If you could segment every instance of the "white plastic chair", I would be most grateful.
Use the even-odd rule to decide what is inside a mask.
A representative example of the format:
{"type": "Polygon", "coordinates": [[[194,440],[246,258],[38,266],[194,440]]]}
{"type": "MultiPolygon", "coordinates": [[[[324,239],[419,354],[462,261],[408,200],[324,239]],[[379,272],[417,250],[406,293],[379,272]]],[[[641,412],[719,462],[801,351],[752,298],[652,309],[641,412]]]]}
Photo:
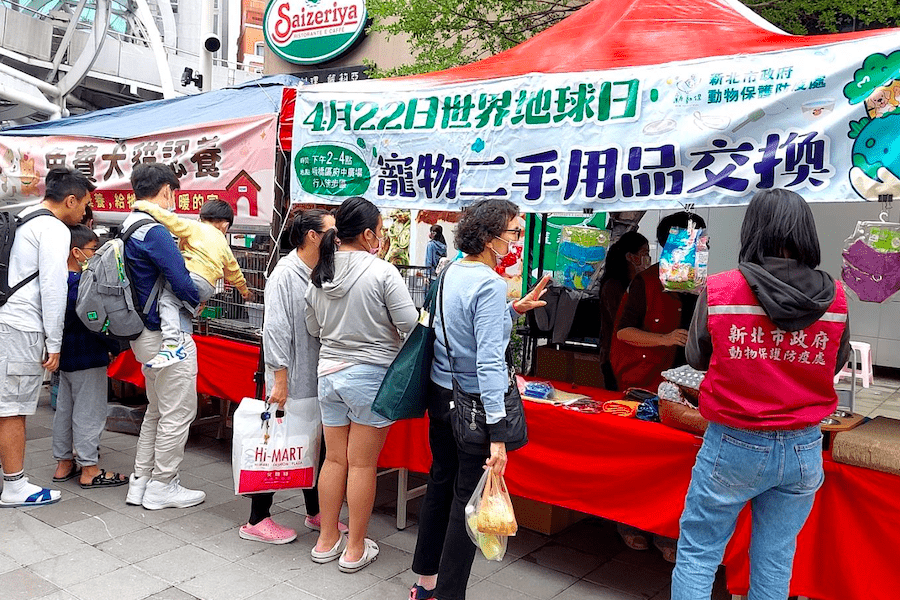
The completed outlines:
{"type": "MultiPolygon", "coordinates": [[[[873,379],[873,362],[870,343],[851,341],[851,345],[852,351],[850,360],[856,362],[860,365],[860,369],[856,373],[856,378],[860,379],[864,388],[869,388],[873,379]]],[[[844,377],[852,378],[853,375],[848,362],[834,378],[835,385],[844,377]]]]}

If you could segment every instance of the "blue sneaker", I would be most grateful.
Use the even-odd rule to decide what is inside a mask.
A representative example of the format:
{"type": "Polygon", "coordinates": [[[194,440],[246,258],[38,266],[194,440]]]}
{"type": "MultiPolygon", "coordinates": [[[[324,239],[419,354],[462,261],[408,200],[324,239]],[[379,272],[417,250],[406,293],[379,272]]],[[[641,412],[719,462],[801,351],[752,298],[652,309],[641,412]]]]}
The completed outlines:
{"type": "Polygon", "coordinates": [[[160,351],[155,357],[145,364],[146,368],[159,369],[164,368],[185,360],[187,357],[183,344],[165,344],[160,351]]]}

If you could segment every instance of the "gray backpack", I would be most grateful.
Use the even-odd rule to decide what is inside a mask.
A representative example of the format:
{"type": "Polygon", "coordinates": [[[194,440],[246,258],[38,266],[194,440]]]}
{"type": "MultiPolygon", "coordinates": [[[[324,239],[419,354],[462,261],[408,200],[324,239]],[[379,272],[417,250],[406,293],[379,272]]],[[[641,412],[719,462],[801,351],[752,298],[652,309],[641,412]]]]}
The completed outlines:
{"type": "Polygon", "coordinates": [[[107,335],[115,339],[127,341],[136,339],[144,329],[143,316],[147,315],[153,302],[159,295],[162,289],[162,276],[156,283],[145,305],[139,309],[136,296],[130,280],[124,252],[124,244],[136,230],[155,221],[143,219],[133,224],[118,237],[105,242],[90,259],[81,276],[75,308],[78,317],[90,331],[107,335]]]}

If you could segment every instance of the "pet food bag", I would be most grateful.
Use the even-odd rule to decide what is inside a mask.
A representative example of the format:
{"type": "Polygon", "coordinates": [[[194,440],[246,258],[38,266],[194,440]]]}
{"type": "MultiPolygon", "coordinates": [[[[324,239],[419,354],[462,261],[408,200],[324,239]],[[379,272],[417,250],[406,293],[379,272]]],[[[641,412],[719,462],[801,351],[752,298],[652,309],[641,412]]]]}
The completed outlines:
{"type": "Polygon", "coordinates": [[[283,417],[276,417],[277,406],[253,398],[243,398],[233,417],[233,439],[232,462],[235,491],[236,495],[270,492],[289,489],[311,488],[315,485],[321,434],[321,424],[317,397],[301,399],[288,399],[283,417]]]}
{"type": "Polygon", "coordinates": [[[695,227],[693,222],[689,222],[689,228],[672,227],[670,231],[659,260],[659,272],[661,283],[666,291],[681,292],[700,294],[705,287],[707,278],[708,250],[708,237],[703,228],[695,227]]]}

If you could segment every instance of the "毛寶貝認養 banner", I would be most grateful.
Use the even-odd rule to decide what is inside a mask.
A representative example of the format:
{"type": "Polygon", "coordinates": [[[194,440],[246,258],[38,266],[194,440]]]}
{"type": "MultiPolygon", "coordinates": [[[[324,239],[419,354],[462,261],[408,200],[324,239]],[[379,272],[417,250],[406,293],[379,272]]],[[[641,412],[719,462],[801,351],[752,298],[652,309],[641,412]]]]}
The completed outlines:
{"type": "Polygon", "coordinates": [[[160,162],[172,167],[179,179],[180,189],[175,192],[176,214],[197,216],[205,201],[216,199],[228,202],[235,210],[235,225],[260,228],[270,226],[273,213],[275,177],[275,142],[277,130],[277,114],[264,115],[200,124],[190,129],[165,129],[149,135],[119,140],[68,136],[28,136],[0,135],[0,206],[42,197],[46,172],[55,167],[75,168],[88,176],[97,187],[90,197],[96,220],[103,222],[121,222],[131,210],[135,197],[130,181],[132,170],[141,163],[160,162]]]}
{"type": "Polygon", "coordinates": [[[400,79],[305,87],[297,93],[291,162],[291,198],[296,202],[338,202],[359,194],[381,206],[452,210],[484,197],[506,198],[533,212],[675,208],[690,203],[701,206],[746,204],[757,190],[780,187],[795,191],[810,201],[860,201],[877,199],[878,193],[900,192],[900,35],[893,33],[847,42],[776,52],[580,73],[537,74],[477,82],[438,82],[434,80],[400,79]]]}

